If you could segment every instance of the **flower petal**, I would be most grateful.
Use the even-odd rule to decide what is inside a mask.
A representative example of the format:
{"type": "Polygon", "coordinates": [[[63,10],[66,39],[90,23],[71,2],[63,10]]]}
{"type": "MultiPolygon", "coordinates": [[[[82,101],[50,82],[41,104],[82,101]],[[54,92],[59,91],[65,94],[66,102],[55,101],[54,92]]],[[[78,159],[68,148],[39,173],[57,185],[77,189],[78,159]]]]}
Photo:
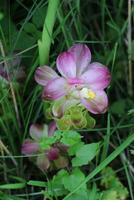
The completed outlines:
{"type": "Polygon", "coordinates": [[[32,141],[33,140],[27,139],[26,139],[22,145],[21,151],[23,155],[24,154],[27,155],[35,153],[38,151],[39,147],[37,143],[32,141]]]}
{"type": "Polygon", "coordinates": [[[58,159],[59,155],[59,149],[57,148],[52,147],[49,151],[48,149],[47,156],[50,161],[58,159]]]}
{"type": "Polygon", "coordinates": [[[54,133],[57,127],[56,128],[56,123],[57,122],[53,121],[49,124],[48,131],[48,136],[53,136],[54,133]]]}
{"type": "Polygon", "coordinates": [[[68,159],[66,157],[60,156],[58,159],[54,160],[54,163],[57,169],[59,169],[63,168],[68,167],[69,163],[68,159]]]}
{"type": "Polygon", "coordinates": [[[46,124],[42,125],[36,124],[32,124],[30,127],[30,135],[32,138],[33,139],[36,141],[40,141],[41,138],[43,138],[43,136],[48,136],[48,126],[46,124]]]}
{"type": "Polygon", "coordinates": [[[50,163],[48,159],[45,154],[38,156],[37,159],[36,163],[38,167],[42,170],[46,170],[50,167],[50,163]]]}
{"type": "Polygon", "coordinates": [[[96,97],[94,99],[90,100],[86,99],[87,98],[83,98],[82,97],[81,102],[87,109],[88,110],[92,113],[97,114],[105,113],[107,109],[108,105],[108,98],[105,92],[103,91],[96,91],[96,97]]]}
{"type": "Polygon", "coordinates": [[[97,63],[94,63],[90,64],[88,70],[84,73],[81,75],[81,79],[83,79],[87,85],[88,83],[90,88],[97,89],[98,90],[106,88],[109,84],[111,79],[111,76],[108,68],[99,63],[95,62],[97,63]]]}
{"type": "Polygon", "coordinates": [[[59,99],[55,101],[54,102],[52,108],[52,115],[57,118],[58,118],[62,117],[63,113],[63,105],[66,100],[66,98],[64,97],[59,99]]]}
{"type": "Polygon", "coordinates": [[[75,78],[76,76],[76,64],[74,59],[71,53],[67,52],[62,52],[64,53],[61,53],[58,57],[56,62],[58,71],[59,71],[61,75],[67,78],[75,78]]]}
{"type": "Polygon", "coordinates": [[[76,44],[74,45],[67,51],[70,52],[73,57],[74,57],[76,65],[76,73],[78,76],[82,74],[87,68],[87,67],[91,61],[91,53],[88,47],[86,46],[88,45],[80,44],[76,44]]]}
{"type": "Polygon", "coordinates": [[[38,67],[35,73],[35,79],[37,83],[43,86],[45,86],[48,82],[49,81],[52,79],[59,77],[57,73],[51,68],[47,66],[41,66],[43,67],[38,67]]]}
{"type": "Polygon", "coordinates": [[[55,100],[60,98],[61,97],[66,95],[67,93],[67,86],[68,88],[66,80],[63,78],[56,78],[56,79],[49,81],[44,90],[43,93],[42,97],[45,99],[51,100],[55,100]]]}
{"type": "Polygon", "coordinates": [[[74,97],[72,98],[67,99],[67,98],[64,97],[60,99],[56,101],[55,101],[52,107],[52,112],[54,117],[59,118],[61,118],[66,111],[71,107],[79,103],[80,103],[80,101],[75,99],[74,97]]]}

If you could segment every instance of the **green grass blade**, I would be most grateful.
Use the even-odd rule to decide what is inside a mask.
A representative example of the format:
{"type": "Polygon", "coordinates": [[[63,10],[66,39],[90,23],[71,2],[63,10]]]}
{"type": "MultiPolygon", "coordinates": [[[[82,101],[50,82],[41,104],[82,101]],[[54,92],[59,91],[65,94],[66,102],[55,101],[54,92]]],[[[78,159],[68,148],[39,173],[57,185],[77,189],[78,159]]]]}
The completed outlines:
{"type": "Polygon", "coordinates": [[[49,0],[48,8],[47,13],[44,24],[42,35],[42,40],[40,40],[38,41],[39,53],[39,57],[40,65],[43,65],[48,63],[49,57],[50,46],[52,41],[52,34],[55,21],[56,17],[56,12],[58,7],[59,1],[60,0],[49,0]]]}

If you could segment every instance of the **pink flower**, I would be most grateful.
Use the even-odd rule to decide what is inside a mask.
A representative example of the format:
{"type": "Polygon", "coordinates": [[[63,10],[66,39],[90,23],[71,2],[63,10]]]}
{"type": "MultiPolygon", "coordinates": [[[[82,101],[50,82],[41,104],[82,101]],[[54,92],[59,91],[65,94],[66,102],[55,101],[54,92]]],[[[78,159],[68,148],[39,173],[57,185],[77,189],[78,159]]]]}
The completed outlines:
{"type": "Polygon", "coordinates": [[[21,150],[22,154],[31,155],[29,154],[37,153],[37,152],[39,148],[38,143],[33,141],[34,140],[28,139],[26,139],[23,144],[21,150]]]}
{"type": "Polygon", "coordinates": [[[57,100],[66,97],[71,101],[73,99],[77,100],[80,103],[85,106],[86,109],[95,114],[103,113],[107,110],[108,104],[108,99],[104,89],[109,85],[111,78],[110,72],[109,72],[108,68],[97,62],[90,63],[91,61],[91,53],[89,49],[86,45],[82,44],[77,44],[72,46],[69,50],[60,54],[56,61],[57,70],[62,75],[60,76],[51,68],[47,66],[39,67],[36,71],[35,75],[35,79],[40,85],[44,86],[43,98],[49,100],[57,100]]]}
{"type": "Polygon", "coordinates": [[[28,155],[37,154],[36,161],[37,166],[41,169],[43,170],[47,170],[48,169],[50,165],[50,161],[56,160],[59,156],[59,151],[57,148],[51,147],[51,148],[47,150],[41,149],[40,144],[44,137],[49,137],[53,135],[55,130],[56,130],[56,124],[55,122],[51,122],[49,126],[45,124],[44,125],[40,125],[36,124],[31,125],[30,130],[30,135],[32,139],[26,139],[22,145],[22,146],[21,150],[22,154],[28,155]]]}
{"type": "Polygon", "coordinates": [[[30,128],[30,135],[32,139],[26,139],[22,145],[21,153],[22,151],[22,153],[27,155],[36,153],[40,151],[40,148],[39,143],[44,137],[48,137],[52,136],[54,132],[56,129],[56,124],[55,122],[51,122],[49,126],[45,124],[44,125],[32,124],[30,128]]]}

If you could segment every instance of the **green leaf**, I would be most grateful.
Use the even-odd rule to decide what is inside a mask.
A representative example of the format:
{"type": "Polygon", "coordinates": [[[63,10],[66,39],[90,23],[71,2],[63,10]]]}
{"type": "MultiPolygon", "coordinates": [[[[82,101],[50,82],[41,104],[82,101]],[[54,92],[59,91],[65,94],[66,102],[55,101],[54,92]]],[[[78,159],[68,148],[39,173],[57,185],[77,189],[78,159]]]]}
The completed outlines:
{"type": "MultiPolygon", "coordinates": [[[[85,180],[85,176],[83,172],[78,168],[76,168],[73,170],[72,171],[71,175],[67,176],[64,176],[63,178],[63,182],[65,189],[69,190],[70,192],[74,190],[78,186],[85,180]]],[[[84,190],[86,190],[86,184],[84,184],[81,189],[84,190]]]]}
{"type": "Polygon", "coordinates": [[[117,147],[115,151],[114,151],[102,162],[88,175],[87,176],[85,181],[83,181],[83,183],[77,187],[74,191],[70,192],[67,196],[63,198],[65,200],[69,198],[72,194],[79,190],[82,186],[82,185],[86,183],[90,180],[101,171],[111,162],[126,148],[133,142],[134,142],[134,133],[131,133],[121,145],[117,147]]]}
{"type": "Polygon", "coordinates": [[[125,114],[125,107],[126,103],[125,100],[121,99],[123,100],[119,100],[115,102],[111,105],[111,109],[112,113],[120,115],[118,114],[125,114]]]}
{"type": "Polygon", "coordinates": [[[90,128],[94,128],[94,127],[96,123],[95,119],[88,114],[90,113],[86,113],[87,126],[85,127],[90,128]]]}
{"type": "Polygon", "coordinates": [[[81,141],[81,137],[79,133],[75,131],[64,131],[63,134],[61,141],[63,144],[67,145],[71,145],[71,146],[81,141]]]}
{"type": "Polygon", "coordinates": [[[88,195],[87,191],[83,190],[81,190],[78,192],[73,194],[73,195],[68,198],[68,200],[83,200],[81,199],[86,200],[90,200],[88,197],[88,195]]]}
{"type": "Polygon", "coordinates": [[[69,147],[68,152],[70,156],[76,155],[76,153],[83,145],[84,147],[84,143],[82,142],[80,142],[73,145],[74,146],[69,147]]]}
{"type": "Polygon", "coordinates": [[[134,150],[131,150],[131,154],[133,154],[134,156],[134,150]]]}
{"type": "Polygon", "coordinates": [[[53,196],[60,196],[68,193],[67,192],[67,191],[64,187],[63,182],[63,178],[66,176],[68,176],[68,172],[65,170],[61,170],[57,173],[58,174],[54,176],[52,180],[48,182],[48,193],[53,196]]]}
{"type": "Polygon", "coordinates": [[[8,190],[8,189],[12,190],[13,189],[21,189],[25,187],[26,185],[26,183],[13,183],[9,184],[6,184],[0,185],[0,189],[8,190]]]}
{"type": "Polygon", "coordinates": [[[40,187],[46,187],[47,185],[47,183],[42,181],[35,181],[31,180],[26,183],[29,185],[40,187]]]}
{"type": "Polygon", "coordinates": [[[90,160],[91,161],[96,155],[99,147],[99,143],[91,143],[93,144],[88,144],[81,147],[76,153],[76,157],[72,159],[72,164],[75,168],[75,166],[80,166],[88,164],[90,160]]]}
{"type": "Polygon", "coordinates": [[[88,200],[98,200],[99,199],[98,196],[99,194],[97,190],[96,184],[93,184],[93,186],[91,190],[88,190],[88,200]]]}
{"type": "Polygon", "coordinates": [[[40,32],[36,29],[35,25],[29,22],[25,24],[24,27],[24,31],[29,34],[30,34],[37,40],[41,38],[41,32],[40,32]]]}
{"type": "MultiPolygon", "coordinates": [[[[24,49],[28,48],[34,44],[36,43],[36,38],[33,37],[27,34],[26,32],[22,31],[20,34],[20,36],[18,40],[17,39],[16,49],[24,49]]],[[[18,33],[14,34],[14,42],[16,38],[18,33]]]]}
{"type": "Polygon", "coordinates": [[[27,22],[24,26],[24,31],[28,33],[32,33],[36,31],[36,27],[34,26],[35,25],[29,22],[27,22]]]}
{"type": "Polygon", "coordinates": [[[54,137],[57,138],[58,141],[62,136],[63,134],[63,131],[57,130],[54,132],[54,137]]]}
{"type": "Polygon", "coordinates": [[[36,26],[38,28],[42,27],[42,25],[43,25],[46,14],[46,7],[40,7],[42,8],[38,8],[34,14],[32,20],[32,21],[36,26]]]}
{"type": "Polygon", "coordinates": [[[47,149],[53,144],[57,141],[57,138],[52,136],[53,137],[46,137],[42,138],[42,142],[41,140],[39,144],[40,146],[43,150],[47,149]]]}

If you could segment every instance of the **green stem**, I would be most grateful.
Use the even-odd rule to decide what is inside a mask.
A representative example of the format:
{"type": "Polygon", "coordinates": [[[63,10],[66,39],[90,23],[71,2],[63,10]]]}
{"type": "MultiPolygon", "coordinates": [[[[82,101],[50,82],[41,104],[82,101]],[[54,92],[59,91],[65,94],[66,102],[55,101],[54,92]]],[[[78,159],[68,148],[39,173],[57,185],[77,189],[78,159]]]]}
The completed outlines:
{"type": "Polygon", "coordinates": [[[49,0],[49,2],[46,16],[43,28],[42,37],[42,39],[38,41],[39,55],[39,59],[40,65],[43,65],[48,63],[49,59],[50,45],[51,47],[52,37],[53,29],[56,17],[56,12],[58,8],[59,0],[49,0]]]}

